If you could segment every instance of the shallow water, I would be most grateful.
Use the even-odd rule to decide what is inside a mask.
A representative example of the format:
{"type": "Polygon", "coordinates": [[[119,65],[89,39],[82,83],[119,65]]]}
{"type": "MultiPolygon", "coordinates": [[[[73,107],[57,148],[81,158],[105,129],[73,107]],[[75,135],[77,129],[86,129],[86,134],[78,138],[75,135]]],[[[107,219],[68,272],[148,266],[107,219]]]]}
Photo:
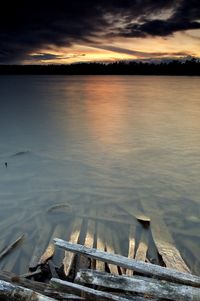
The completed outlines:
{"type": "Polygon", "coordinates": [[[127,256],[127,227],[126,222],[139,212],[151,216],[152,221],[158,217],[165,222],[181,254],[194,273],[200,274],[200,159],[200,77],[90,76],[0,76],[0,83],[0,197],[0,249],[18,237],[22,232],[26,234],[23,244],[0,262],[0,268],[22,273],[26,272],[35,246],[40,239],[41,248],[45,248],[57,224],[59,229],[58,233],[62,238],[67,239],[69,230],[75,216],[91,216],[102,220],[102,225],[108,226],[107,219],[125,221],[117,228],[123,254],[127,256]],[[57,204],[68,205],[56,208],[52,209],[57,204]],[[3,163],[8,162],[8,169],[3,163]]]}

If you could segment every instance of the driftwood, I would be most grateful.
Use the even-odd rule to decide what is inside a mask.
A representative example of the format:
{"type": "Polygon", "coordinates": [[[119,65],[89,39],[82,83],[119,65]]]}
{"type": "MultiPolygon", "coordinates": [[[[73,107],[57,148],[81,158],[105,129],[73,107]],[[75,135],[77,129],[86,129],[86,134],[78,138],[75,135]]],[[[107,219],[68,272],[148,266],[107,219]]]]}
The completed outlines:
{"type": "MultiPolygon", "coordinates": [[[[81,296],[86,298],[89,301],[99,300],[102,301],[106,300],[115,301],[128,301],[129,299],[109,293],[93,289],[77,284],[65,281],[58,279],[52,278],[51,281],[52,285],[56,287],[57,289],[61,289],[68,292],[68,291],[71,292],[72,291],[77,294],[81,296]]],[[[134,301],[145,301],[145,298],[131,297],[131,300],[134,301]]]]}
{"type": "Polygon", "coordinates": [[[161,281],[153,279],[137,276],[132,277],[124,276],[117,276],[110,274],[96,271],[88,270],[82,270],[76,274],[76,281],[86,284],[95,285],[101,286],[105,288],[114,289],[147,295],[150,297],[156,297],[171,300],[175,300],[175,301],[179,300],[186,301],[192,300],[199,301],[200,299],[200,288],[189,287],[184,285],[176,284],[165,281],[161,281]]]}
{"type": "Polygon", "coordinates": [[[0,259],[1,259],[9,253],[23,240],[24,236],[24,234],[19,237],[13,242],[5,248],[3,250],[0,254],[0,259]]]}
{"type": "Polygon", "coordinates": [[[1,280],[0,281],[0,297],[3,298],[5,299],[3,300],[14,301],[56,301],[56,299],[51,298],[41,294],[29,289],[1,280]]]}
{"type": "Polygon", "coordinates": [[[80,254],[83,254],[92,258],[113,264],[115,264],[125,268],[133,270],[140,273],[148,275],[153,276],[160,279],[172,281],[197,287],[200,287],[200,277],[193,275],[181,272],[171,269],[147,263],[141,261],[137,261],[133,259],[126,258],[126,257],[97,250],[93,248],[90,249],[84,246],[77,244],[73,244],[56,238],[54,240],[56,245],[61,248],[65,249],[65,250],[80,254]]]}

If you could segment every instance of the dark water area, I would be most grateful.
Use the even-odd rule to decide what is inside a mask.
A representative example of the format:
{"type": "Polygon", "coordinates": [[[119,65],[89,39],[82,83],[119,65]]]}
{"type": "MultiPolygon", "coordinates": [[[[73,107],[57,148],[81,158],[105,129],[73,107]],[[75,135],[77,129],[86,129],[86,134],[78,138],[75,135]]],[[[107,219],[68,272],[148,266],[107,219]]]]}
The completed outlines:
{"type": "MultiPolygon", "coordinates": [[[[194,273],[200,276],[200,96],[200,77],[140,76],[0,76],[0,249],[23,233],[26,235],[22,244],[0,262],[0,268],[21,273],[26,272],[35,247],[39,245],[43,251],[53,236],[59,236],[64,239],[68,239],[75,220],[88,218],[99,222],[101,229],[108,227],[119,242],[119,251],[126,256],[128,251],[128,226],[131,221],[140,232],[140,226],[135,217],[140,214],[150,216],[152,224],[162,221],[184,259],[194,273]]],[[[165,234],[161,229],[160,237],[165,241],[165,234]]]]}

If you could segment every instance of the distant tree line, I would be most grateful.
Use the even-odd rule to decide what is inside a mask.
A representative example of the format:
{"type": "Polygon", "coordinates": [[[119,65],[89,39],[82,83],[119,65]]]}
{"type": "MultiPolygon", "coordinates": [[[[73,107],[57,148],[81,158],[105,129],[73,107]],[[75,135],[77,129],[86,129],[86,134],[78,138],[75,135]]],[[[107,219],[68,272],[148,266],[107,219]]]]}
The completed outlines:
{"type": "Polygon", "coordinates": [[[131,62],[116,62],[105,64],[107,63],[76,63],[68,65],[0,65],[0,75],[12,75],[16,74],[23,75],[85,75],[196,75],[200,76],[200,60],[194,59],[193,59],[183,61],[179,60],[174,60],[167,62],[164,61],[159,63],[145,62],[129,61],[131,62]]]}

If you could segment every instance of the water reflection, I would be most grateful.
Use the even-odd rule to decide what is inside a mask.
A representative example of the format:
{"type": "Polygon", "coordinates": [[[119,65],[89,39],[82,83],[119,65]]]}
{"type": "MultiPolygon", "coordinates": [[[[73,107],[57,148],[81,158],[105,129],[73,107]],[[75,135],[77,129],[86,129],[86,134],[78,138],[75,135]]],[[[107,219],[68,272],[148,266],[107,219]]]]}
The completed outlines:
{"type": "MultiPolygon", "coordinates": [[[[53,77],[6,79],[0,79],[0,87],[2,92],[0,118],[0,131],[1,137],[0,154],[1,162],[8,162],[8,169],[0,168],[1,236],[1,247],[21,233],[26,233],[23,251],[25,266],[29,264],[28,254],[32,254],[41,232],[44,246],[48,244],[57,226],[61,229],[64,240],[69,238],[73,217],[89,219],[107,225],[113,223],[109,228],[112,234],[118,232],[120,244],[124,246],[120,252],[128,254],[128,242],[129,224],[134,220],[133,215],[140,213],[148,215],[149,208],[153,208],[152,216],[159,215],[166,224],[177,246],[195,273],[199,273],[200,267],[198,252],[200,245],[199,229],[200,223],[199,199],[200,191],[199,181],[200,123],[199,78],[175,77],[97,77],[53,77]],[[53,206],[70,203],[72,207],[64,206],[56,209],[54,213],[48,210],[53,206]],[[22,156],[11,156],[17,152],[30,150],[22,156]],[[145,200],[145,207],[140,201],[145,200]]],[[[9,256],[1,264],[5,268],[9,261],[9,256]]],[[[15,264],[14,270],[24,271],[19,265],[15,264]]],[[[16,253],[17,263],[20,252],[17,248],[16,253]]]]}

